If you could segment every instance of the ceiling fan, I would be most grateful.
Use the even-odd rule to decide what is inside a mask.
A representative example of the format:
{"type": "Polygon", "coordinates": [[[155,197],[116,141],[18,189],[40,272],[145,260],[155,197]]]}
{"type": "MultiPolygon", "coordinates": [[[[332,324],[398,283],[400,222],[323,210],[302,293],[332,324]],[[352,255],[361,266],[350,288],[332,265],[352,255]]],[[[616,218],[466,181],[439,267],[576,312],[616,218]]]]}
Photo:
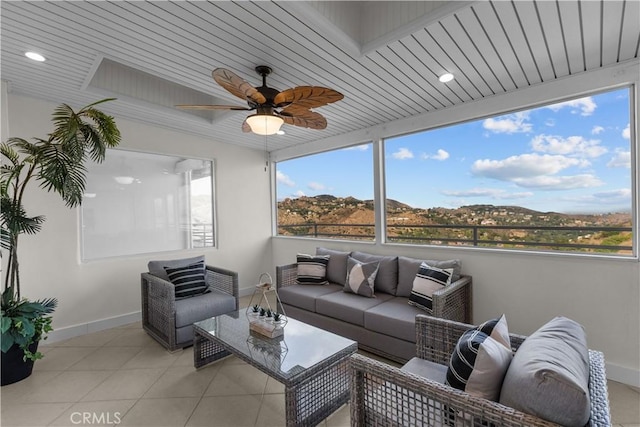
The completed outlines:
{"type": "Polygon", "coordinates": [[[256,66],[255,71],[262,76],[262,86],[254,87],[233,72],[223,68],[215,68],[212,73],[213,79],[221,86],[232,94],[248,102],[248,107],[229,105],[176,105],[176,107],[184,109],[207,110],[243,110],[256,112],[245,119],[241,127],[244,132],[252,132],[262,135],[269,135],[277,133],[283,123],[296,126],[314,129],[325,129],[327,125],[325,117],[311,109],[341,100],[344,95],[332,89],[314,86],[300,86],[280,91],[266,86],[266,78],[273,70],[267,66],[256,66]]]}

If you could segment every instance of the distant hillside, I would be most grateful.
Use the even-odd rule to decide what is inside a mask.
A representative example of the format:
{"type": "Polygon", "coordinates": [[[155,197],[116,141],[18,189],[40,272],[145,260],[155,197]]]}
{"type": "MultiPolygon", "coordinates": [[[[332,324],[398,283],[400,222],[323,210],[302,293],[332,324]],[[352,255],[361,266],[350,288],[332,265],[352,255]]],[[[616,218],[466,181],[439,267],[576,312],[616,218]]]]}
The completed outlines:
{"type": "MultiPolygon", "coordinates": [[[[531,231],[516,228],[520,226],[545,228],[552,227],[631,227],[631,217],[629,213],[589,214],[566,214],[554,212],[541,212],[517,206],[471,205],[453,209],[438,207],[426,209],[416,208],[394,200],[387,200],[387,229],[389,238],[404,241],[424,240],[428,241],[469,239],[470,228],[460,229],[436,227],[428,229],[415,226],[440,225],[482,226],[483,233],[476,238],[485,241],[540,241],[573,244],[577,242],[599,245],[631,246],[632,237],[630,232],[606,232],[592,233],[575,231],[531,231]],[[498,227],[513,227],[511,230],[498,227]]],[[[288,198],[278,202],[278,225],[285,226],[314,224],[313,231],[310,227],[280,228],[281,234],[308,234],[321,233],[328,237],[345,236],[366,238],[373,235],[374,213],[374,204],[372,200],[361,200],[351,197],[342,198],[328,195],[310,197],[288,198]],[[325,226],[316,224],[330,224],[325,226]]]]}

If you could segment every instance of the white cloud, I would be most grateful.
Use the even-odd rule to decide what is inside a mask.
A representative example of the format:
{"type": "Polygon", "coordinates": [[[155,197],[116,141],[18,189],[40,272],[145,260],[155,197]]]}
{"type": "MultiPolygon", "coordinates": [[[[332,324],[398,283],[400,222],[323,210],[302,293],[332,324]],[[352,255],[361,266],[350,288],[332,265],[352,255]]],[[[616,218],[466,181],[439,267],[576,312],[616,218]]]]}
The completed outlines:
{"type": "Polygon", "coordinates": [[[554,127],[555,125],[555,120],[553,119],[548,119],[545,121],[545,125],[548,127],[554,127]]]}
{"type": "Polygon", "coordinates": [[[408,149],[406,148],[400,148],[399,150],[392,154],[393,158],[400,160],[410,159],[414,157],[413,153],[408,149]]]}
{"type": "Polygon", "coordinates": [[[592,134],[597,135],[604,131],[605,130],[604,127],[600,126],[594,126],[591,131],[592,134]]]}
{"type": "Polygon", "coordinates": [[[296,197],[303,197],[307,195],[301,190],[299,190],[294,193],[296,197]]]}
{"type": "Polygon", "coordinates": [[[631,168],[631,155],[630,151],[625,151],[618,149],[616,152],[615,156],[611,158],[611,160],[607,163],[607,167],[614,168],[631,168]]]}
{"type": "Polygon", "coordinates": [[[529,116],[528,112],[520,112],[496,118],[491,118],[483,120],[483,128],[495,133],[505,133],[509,134],[516,133],[524,133],[532,131],[532,124],[527,121],[529,116]]]}
{"type": "Polygon", "coordinates": [[[591,158],[595,158],[605,154],[608,150],[604,147],[600,145],[601,140],[593,139],[588,140],[580,136],[571,136],[564,138],[559,136],[542,134],[532,138],[531,145],[535,151],[552,154],[569,155],[591,158]]]}
{"type": "Polygon", "coordinates": [[[581,116],[588,116],[592,114],[595,110],[597,106],[591,97],[582,98],[559,103],[546,107],[556,112],[565,107],[568,107],[572,109],[572,112],[576,112],[580,111],[581,116]]]}
{"type": "Polygon", "coordinates": [[[472,173],[478,175],[505,181],[512,181],[519,178],[525,178],[556,174],[564,169],[574,166],[585,166],[589,163],[582,160],[557,155],[522,154],[524,155],[512,156],[503,160],[491,160],[487,159],[475,161],[472,167],[472,173]]]}
{"type": "Polygon", "coordinates": [[[286,175],[280,171],[276,171],[276,178],[277,182],[285,185],[290,187],[294,187],[295,186],[295,182],[293,181],[286,175]]]}
{"type": "Polygon", "coordinates": [[[442,194],[449,196],[460,197],[486,197],[499,200],[510,199],[518,199],[530,197],[534,195],[532,192],[526,192],[510,193],[504,190],[488,188],[475,188],[470,190],[458,191],[442,191],[442,194]]]}
{"type": "Polygon", "coordinates": [[[345,148],[342,150],[351,151],[366,151],[369,149],[370,145],[371,144],[362,144],[364,145],[359,145],[345,148]]]}
{"type": "Polygon", "coordinates": [[[320,183],[315,182],[311,182],[308,184],[308,188],[315,191],[321,191],[326,189],[326,186],[320,183]]]}
{"type": "Polygon", "coordinates": [[[590,174],[580,174],[582,175],[566,176],[543,176],[520,178],[516,178],[511,181],[522,187],[529,188],[533,188],[543,190],[562,190],[582,188],[588,188],[602,185],[604,183],[595,176],[590,174]]]}
{"type": "Polygon", "coordinates": [[[627,124],[626,128],[622,131],[622,137],[626,139],[630,139],[630,124],[627,124]]]}
{"type": "Polygon", "coordinates": [[[631,201],[631,189],[616,189],[618,190],[613,190],[595,193],[588,195],[576,197],[568,197],[563,199],[573,203],[594,204],[599,206],[626,203],[631,201]]]}
{"type": "Polygon", "coordinates": [[[446,151],[442,149],[438,149],[436,154],[432,154],[434,155],[423,153],[421,157],[421,158],[426,159],[432,159],[436,160],[443,161],[449,158],[450,154],[446,151]]]}

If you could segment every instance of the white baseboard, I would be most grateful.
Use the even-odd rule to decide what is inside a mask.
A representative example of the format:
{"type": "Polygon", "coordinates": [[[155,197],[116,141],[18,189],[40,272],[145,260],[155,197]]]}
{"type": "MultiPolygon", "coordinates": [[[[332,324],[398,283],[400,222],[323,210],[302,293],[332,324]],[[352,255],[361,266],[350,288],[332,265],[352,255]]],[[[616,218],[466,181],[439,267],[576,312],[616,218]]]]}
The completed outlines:
{"type": "Polygon", "coordinates": [[[48,334],[47,340],[44,343],[48,344],[103,330],[126,325],[134,322],[141,321],[141,312],[140,311],[95,321],[83,324],[66,327],[58,328],[48,334]]]}
{"type": "Polygon", "coordinates": [[[640,387],[640,371],[632,368],[626,367],[621,366],[605,362],[606,375],[607,379],[611,380],[635,387],[640,387]]]}

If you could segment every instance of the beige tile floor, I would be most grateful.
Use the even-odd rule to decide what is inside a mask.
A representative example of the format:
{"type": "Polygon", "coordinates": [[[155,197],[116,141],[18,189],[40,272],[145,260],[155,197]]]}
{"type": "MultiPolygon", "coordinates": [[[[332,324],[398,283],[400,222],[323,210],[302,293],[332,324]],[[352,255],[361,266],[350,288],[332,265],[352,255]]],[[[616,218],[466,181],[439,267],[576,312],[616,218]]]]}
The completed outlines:
{"type": "MultiPolygon", "coordinates": [[[[284,426],[284,387],[253,367],[234,357],[230,357],[197,371],[193,367],[192,348],[170,354],[146,334],[138,323],[98,332],[43,346],[45,358],[37,362],[32,376],[18,383],[2,387],[0,391],[1,413],[1,426],[84,426],[89,425],[158,426],[284,426]]],[[[610,380],[609,389],[614,426],[640,427],[640,390],[610,380]]],[[[350,425],[349,406],[345,405],[320,425],[326,427],[350,425]]]]}

